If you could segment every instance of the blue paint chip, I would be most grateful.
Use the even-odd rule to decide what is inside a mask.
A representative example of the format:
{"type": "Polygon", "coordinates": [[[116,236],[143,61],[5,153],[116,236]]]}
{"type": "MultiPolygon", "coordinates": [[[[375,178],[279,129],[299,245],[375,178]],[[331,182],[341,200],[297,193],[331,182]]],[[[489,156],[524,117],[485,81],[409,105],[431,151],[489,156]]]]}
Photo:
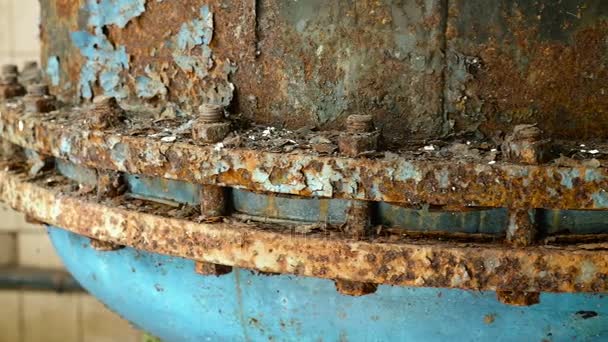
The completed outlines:
{"type": "Polygon", "coordinates": [[[136,91],[138,96],[142,98],[151,98],[155,96],[160,95],[166,94],[166,88],[164,84],[159,80],[154,79],[147,76],[137,76],[135,79],[136,91]]]}
{"type": "Polygon", "coordinates": [[[195,47],[202,44],[207,45],[211,42],[213,35],[213,16],[206,4],[200,8],[200,18],[187,23],[183,23],[176,37],[177,48],[181,50],[191,50],[195,47]]]}
{"type": "Polygon", "coordinates": [[[94,29],[93,34],[86,31],[71,32],[71,39],[74,45],[79,49],[81,54],[86,60],[80,71],[79,90],[82,97],[88,99],[93,97],[92,87],[97,81],[106,95],[124,99],[128,92],[122,81],[122,70],[129,70],[129,57],[124,46],[113,46],[102,32],[102,26],[114,24],[121,28],[125,27],[128,22],[145,11],[145,0],[87,0],[83,8],[89,14],[88,25],[94,29]]]}
{"type": "Polygon", "coordinates": [[[600,190],[592,195],[592,198],[594,203],[594,207],[595,207],[599,209],[603,209],[608,208],[608,193],[604,190],[600,190]]]}
{"type": "Polygon", "coordinates": [[[52,85],[55,86],[59,85],[60,79],[60,73],[59,60],[57,56],[52,56],[48,58],[46,72],[50,80],[52,85]]]}
{"type": "Polygon", "coordinates": [[[85,9],[89,14],[88,24],[92,27],[97,27],[99,28],[108,25],[114,24],[121,28],[124,28],[130,20],[139,16],[145,11],[145,0],[87,0],[85,9]]]}
{"type": "Polygon", "coordinates": [[[209,45],[213,37],[213,15],[207,5],[203,5],[199,11],[200,17],[189,22],[183,24],[175,37],[169,42],[167,42],[168,46],[173,49],[173,58],[175,62],[183,71],[196,74],[198,78],[203,78],[208,75],[208,71],[213,65],[212,53],[209,45]],[[191,55],[190,51],[199,45],[202,51],[200,55],[191,55]]]}
{"type": "Polygon", "coordinates": [[[122,83],[121,72],[129,69],[129,57],[124,46],[114,47],[103,34],[96,34],[94,35],[84,31],[78,31],[71,34],[72,42],[80,51],[81,55],[85,57],[86,61],[81,69],[79,86],[82,97],[88,99],[92,98],[92,86],[97,80],[107,96],[113,96],[119,98],[123,98],[127,96],[127,91],[122,83]]]}

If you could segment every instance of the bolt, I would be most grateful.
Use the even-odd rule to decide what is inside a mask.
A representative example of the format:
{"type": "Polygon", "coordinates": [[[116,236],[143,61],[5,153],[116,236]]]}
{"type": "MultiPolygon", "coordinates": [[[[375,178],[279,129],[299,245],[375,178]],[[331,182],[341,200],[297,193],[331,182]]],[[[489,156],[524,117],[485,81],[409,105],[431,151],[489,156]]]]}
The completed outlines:
{"type": "Polygon", "coordinates": [[[49,95],[49,89],[47,85],[45,84],[32,84],[27,87],[27,93],[28,95],[41,97],[49,95]]]}
{"type": "Polygon", "coordinates": [[[548,156],[550,139],[542,139],[542,131],[535,125],[524,124],[515,126],[511,134],[506,137],[501,148],[505,159],[511,162],[516,162],[528,164],[538,164],[546,161],[548,156]]]}
{"type": "Polygon", "coordinates": [[[535,217],[536,211],[533,209],[528,210],[524,209],[509,209],[509,220],[507,230],[507,241],[512,245],[516,247],[523,247],[528,246],[534,243],[537,233],[537,229],[535,217]]]}
{"type": "Polygon", "coordinates": [[[5,74],[0,75],[0,99],[6,99],[23,96],[26,92],[25,88],[18,82],[18,75],[11,73],[5,74]]]}
{"type": "Polygon", "coordinates": [[[195,269],[196,273],[203,275],[210,275],[219,276],[227,274],[232,271],[232,267],[230,266],[223,265],[212,263],[197,261],[195,264],[195,269]]]}
{"type": "Polygon", "coordinates": [[[371,215],[372,211],[371,202],[354,200],[350,201],[349,206],[346,217],[346,227],[345,232],[351,237],[358,239],[362,238],[370,233],[369,229],[371,224],[371,215]]]}
{"type": "Polygon", "coordinates": [[[108,170],[97,170],[97,197],[99,201],[106,198],[112,198],[121,195],[126,191],[127,187],[121,173],[119,172],[108,170]]]}
{"type": "Polygon", "coordinates": [[[44,113],[52,111],[56,109],[56,102],[54,96],[50,95],[48,86],[44,84],[32,84],[27,87],[27,93],[23,100],[24,102],[26,112],[33,112],[44,113]]]}
{"type": "Polygon", "coordinates": [[[199,107],[200,112],[192,127],[192,135],[194,140],[206,143],[214,143],[222,141],[231,131],[230,123],[224,120],[223,107],[211,104],[205,104],[199,107]]]}
{"type": "Polygon", "coordinates": [[[124,111],[120,106],[114,97],[98,97],[94,99],[94,105],[89,116],[84,120],[90,129],[97,129],[99,130],[117,126],[121,121],[124,115],[124,111]]]}
{"type": "Polygon", "coordinates": [[[9,75],[18,75],[18,69],[17,65],[11,64],[6,64],[2,66],[0,75],[4,76],[9,75]]]}
{"type": "Polygon", "coordinates": [[[371,115],[350,115],[346,121],[346,132],[340,135],[338,141],[338,145],[340,152],[351,157],[355,157],[364,152],[375,151],[377,148],[379,137],[379,132],[374,131],[373,120],[371,115]]]}
{"type": "Polygon", "coordinates": [[[353,296],[361,296],[374,293],[377,289],[377,285],[372,283],[367,283],[352,281],[338,279],[334,281],[336,289],[339,293],[344,295],[353,296]]]}
{"type": "Polygon", "coordinates": [[[224,118],[223,107],[218,105],[210,104],[204,104],[199,107],[200,114],[199,112],[199,121],[206,123],[215,123],[222,122],[224,118]]]}
{"type": "Polygon", "coordinates": [[[347,131],[351,133],[361,133],[372,132],[374,128],[373,125],[373,119],[371,115],[349,115],[346,121],[347,127],[347,131]]]}
{"type": "Polygon", "coordinates": [[[13,85],[18,84],[18,76],[14,74],[8,74],[6,75],[2,75],[0,78],[0,84],[5,85],[13,85]]]}
{"type": "Polygon", "coordinates": [[[202,216],[207,218],[214,217],[219,217],[225,215],[227,203],[226,198],[226,189],[223,187],[212,185],[203,185],[200,190],[201,212],[202,216]]]}
{"type": "Polygon", "coordinates": [[[540,293],[538,292],[514,291],[498,290],[496,291],[498,301],[504,304],[516,306],[529,306],[540,303],[540,293]]]}

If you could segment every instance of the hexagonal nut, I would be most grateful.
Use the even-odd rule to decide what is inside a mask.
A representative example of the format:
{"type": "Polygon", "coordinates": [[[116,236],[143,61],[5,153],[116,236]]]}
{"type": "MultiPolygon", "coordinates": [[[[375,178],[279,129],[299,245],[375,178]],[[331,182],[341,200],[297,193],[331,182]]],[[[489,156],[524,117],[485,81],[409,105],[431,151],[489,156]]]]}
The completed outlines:
{"type": "Polygon", "coordinates": [[[56,109],[56,104],[54,96],[25,96],[23,100],[26,112],[33,112],[44,113],[52,111],[56,109]]]}
{"type": "Polygon", "coordinates": [[[511,141],[505,142],[502,146],[502,150],[503,154],[508,161],[533,165],[545,162],[549,159],[550,139],[535,141],[524,140],[522,141],[511,141]]]}
{"type": "Polygon", "coordinates": [[[516,306],[529,306],[540,303],[540,292],[511,291],[501,290],[496,291],[498,301],[504,304],[516,306]]]}
{"type": "Polygon", "coordinates": [[[374,132],[370,133],[363,133],[353,134],[345,133],[340,136],[338,140],[338,145],[340,153],[344,154],[350,157],[355,157],[363,152],[374,151],[377,149],[379,134],[378,132],[374,132]]]}
{"type": "Polygon", "coordinates": [[[231,126],[229,122],[209,123],[195,122],[192,127],[192,137],[196,142],[213,143],[221,141],[229,134],[231,130],[231,126]]]}
{"type": "Polygon", "coordinates": [[[0,99],[7,99],[11,98],[24,96],[26,93],[26,89],[22,86],[18,84],[11,84],[7,85],[0,85],[0,99]]]}
{"type": "Polygon", "coordinates": [[[336,288],[338,292],[344,295],[353,296],[361,296],[374,293],[377,289],[377,285],[372,283],[356,282],[357,281],[339,280],[334,281],[336,288]]]}
{"type": "Polygon", "coordinates": [[[212,263],[204,262],[195,262],[195,269],[196,273],[203,275],[210,275],[219,276],[227,274],[233,271],[231,266],[229,266],[216,264],[212,263]]]}

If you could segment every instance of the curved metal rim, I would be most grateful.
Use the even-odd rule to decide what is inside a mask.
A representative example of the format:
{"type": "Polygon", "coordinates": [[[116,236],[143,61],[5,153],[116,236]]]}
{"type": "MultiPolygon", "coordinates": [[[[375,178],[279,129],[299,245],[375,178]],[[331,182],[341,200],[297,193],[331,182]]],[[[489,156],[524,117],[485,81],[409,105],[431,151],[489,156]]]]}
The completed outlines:
{"type": "Polygon", "coordinates": [[[276,153],[263,151],[225,148],[218,151],[212,146],[200,146],[187,142],[167,143],[146,137],[124,136],[109,132],[84,130],[76,125],[72,127],[52,123],[52,114],[22,116],[16,109],[5,109],[0,118],[2,138],[21,146],[92,168],[113,170],[203,184],[220,185],[272,193],[292,194],[301,196],[380,201],[410,205],[470,206],[520,208],[573,209],[608,209],[608,170],[603,168],[579,167],[560,167],[547,164],[536,166],[502,163],[491,165],[455,159],[442,161],[412,160],[401,158],[348,158],[299,153],[276,153]]]}
{"type": "Polygon", "coordinates": [[[334,237],[285,233],[235,221],[218,223],[202,223],[150,214],[92,202],[26,181],[25,175],[0,171],[0,198],[11,206],[49,224],[61,227],[78,234],[143,250],[201,261],[246,268],[275,273],[286,273],[323,278],[418,287],[442,287],[482,290],[569,292],[608,292],[608,250],[601,248],[593,250],[571,247],[544,247],[540,246],[516,249],[494,244],[486,244],[408,241],[390,242],[384,240],[358,241],[338,235],[334,237]]]}

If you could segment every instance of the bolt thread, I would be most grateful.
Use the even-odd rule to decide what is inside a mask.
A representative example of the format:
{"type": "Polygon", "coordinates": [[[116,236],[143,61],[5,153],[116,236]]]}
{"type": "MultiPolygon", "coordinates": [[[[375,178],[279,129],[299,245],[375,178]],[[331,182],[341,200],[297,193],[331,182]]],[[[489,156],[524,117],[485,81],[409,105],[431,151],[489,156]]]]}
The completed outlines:
{"type": "Polygon", "coordinates": [[[94,107],[94,111],[97,112],[111,112],[118,111],[122,109],[119,105],[115,97],[104,97],[95,102],[94,107]]]}
{"type": "Polygon", "coordinates": [[[223,111],[223,107],[219,105],[209,104],[204,104],[199,107],[199,118],[202,122],[209,123],[217,123],[223,121],[224,115],[223,111]]]}
{"type": "Polygon", "coordinates": [[[349,133],[364,133],[373,131],[373,120],[371,115],[350,115],[346,121],[346,128],[349,133]]]}
{"type": "Polygon", "coordinates": [[[2,76],[11,75],[17,75],[18,73],[18,69],[17,65],[11,64],[6,64],[2,66],[1,70],[1,74],[2,76]]]}
{"type": "Polygon", "coordinates": [[[36,96],[42,96],[49,95],[49,90],[48,85],[44,84],[33,84],[27,87],[27,92],[29,95],[36,96]]]}

